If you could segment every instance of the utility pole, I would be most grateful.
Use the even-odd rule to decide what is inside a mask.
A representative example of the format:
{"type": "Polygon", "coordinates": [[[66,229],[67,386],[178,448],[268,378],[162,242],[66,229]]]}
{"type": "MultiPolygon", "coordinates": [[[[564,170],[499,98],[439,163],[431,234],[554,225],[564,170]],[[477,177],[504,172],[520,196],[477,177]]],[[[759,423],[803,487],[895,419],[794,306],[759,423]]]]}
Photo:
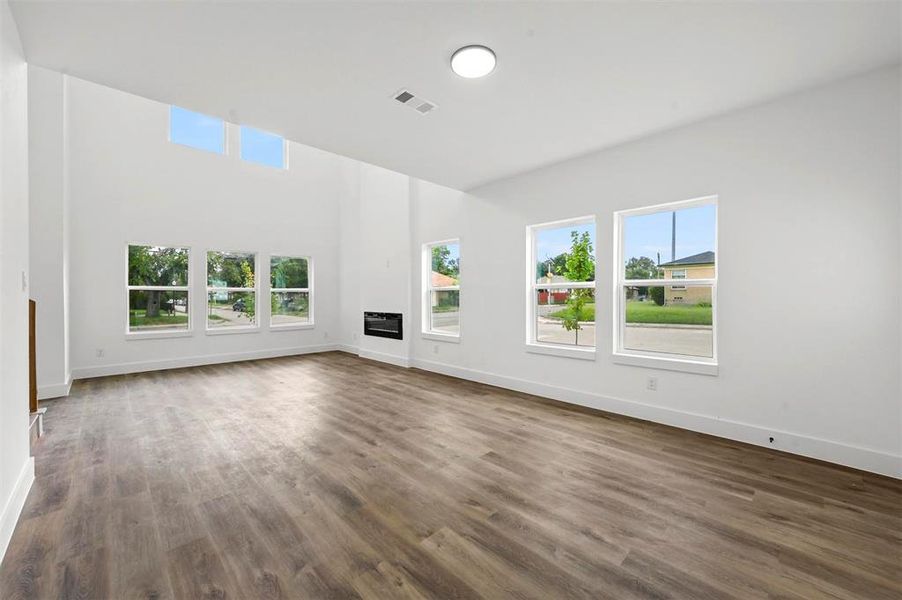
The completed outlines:
{"type": "Polygon", "coordinates": [[[672,214],[672,233],[671,256],[671,262],[675,261],[675,247],[676,225],[676,213],[675,210],[672,214]]]}

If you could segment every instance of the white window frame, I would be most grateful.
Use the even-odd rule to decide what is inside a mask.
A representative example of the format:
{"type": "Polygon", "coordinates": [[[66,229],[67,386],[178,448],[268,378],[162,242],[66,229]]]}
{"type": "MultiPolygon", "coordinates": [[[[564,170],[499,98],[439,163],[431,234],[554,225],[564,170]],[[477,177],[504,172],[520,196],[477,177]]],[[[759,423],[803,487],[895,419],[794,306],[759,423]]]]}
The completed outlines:
{"type": "Polygon", "coordinates": [[[204,278],[205,292],[204,317],[205,331],[207,335],[219,335],[249,333],[256,333],[260,331],[260,266],[260,253],[254,251],[206,249],[203,256],[204,264],[204,278]],[[231,293],[254,291],[256,313],[255,318],[255,324],[251,325],[230,326],[219,328],[210,328],[208,321],[210,293],[215,291],[231,293]],[[254,288],[209,286],[209,277],[208,266],[210,252],[214,252],[226,254],[252,254],[254,258],[254,276],[255,284],[254,288]]]}
{"type": "Polygon", "coordinates": [[[595,360],[598,340],[597,313],[596,316],[596,338],[594,347],[584,347],[536,341],[536,298],[540,289],[597,289],[598,263],[597,223],[595,215],[577,217],[526,226],[527,283],[526,288],[526,338],[525,343],[527,352],[588,360],[595,360]],[[591,223],[595,230],[595,258],[596,272],[593,282],[568,282],[541,284],[536,281],[536,269],[537,259],[536,248],[537,234],[543,230],[563,228],[574,225],[581,225],[591,223]]]}
{"type": "Polygon", "coordinates": [[[462,305],[460,301],[460,285],[432,287],[432,248],[452,244],[457,244],[460,253],[461,243],[459,238],[449,239],[425,243],[422,247],[421,269],[422,275],[422,316],[421,337],[428,339],[455,343],[459,343],[462,330],[463,318],[462,305]],[[432,307],[431,300],[432,292],[440,291],[458,291],[459,305],[458,313],[459,315],[458,330],[457,334],[436,331],[432,329],[431,316],[432,307]]]}
{"type": "Polygon", "coordinates": [[[268,259],[270,270],[267,278],[269,289],[268,294],[271,307],[271,297],[273,293],[288,292],[306,292],[308,295],[308,323],[295,323],[273,324],[272,320],[273,316],[271,310],[269,316],[269,329],[276,331],[282,331],[314,329],[314,262],[311,256],[303,255],[295,255],[287,253],[269,254],[268,259]],[[272,261],[275,258],[302,259],[307,261],[308,280],[306,288],[277,288],[271,287],[271,283],[272,279],[271,275],[272,261]]]}
{"type": "Polygon", "coordinates": [[[193,335],[193,319],[191,315],[193,304],[193,295],[191,287],[193,279],[193,252],[190,246],[182,244],[171,244],[165,245],[140,242],[126,242],[124,249],[124,259],[126,288],[125,295],[125,335],[127,340],[186,337],[193,335]],[[188,250],[187,286],[134,286],[129,284],[129,246],[139,246],[163,248],[182,248],[188,250]],[[183,329],[163,331],[131,331],[129,319],[130,313],[130,291],[179,291],[188,293],[186,312],[188,319],[187,329],[183,329]]]}
{"type": "Polygon", "coordinates": [[[717,275],[721,261],[718,251],[718,227],[719,211],[718,196],[712,195],[693,199],[615,212],[614,217],[613,321],[613,362],[621,364],[710,375],[718,375],[717,275]],[[623,247],[623,227],[625,219],[629,217],[682,210],[707,205],[715,205],[714,241],[715,263],[715,273],[713,278],[681,278],[677,287],[710,286],[712,299],[712,358],[675,354],[631,350],[623,348],[625,321],[625,287],[668,286],[672,279],[629,280],[625,278],[623,247]]]}

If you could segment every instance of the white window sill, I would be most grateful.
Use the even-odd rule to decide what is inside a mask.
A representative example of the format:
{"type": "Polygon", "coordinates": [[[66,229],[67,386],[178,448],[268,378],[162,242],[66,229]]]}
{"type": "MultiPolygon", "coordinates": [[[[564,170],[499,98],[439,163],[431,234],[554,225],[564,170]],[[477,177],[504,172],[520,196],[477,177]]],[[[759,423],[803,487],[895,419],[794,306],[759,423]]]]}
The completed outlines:
{"type": "Polygon", "coordinates": [[[458,335],[438,333],[434,332],[422,331],[421,336],[426,339],[451,343],[460,343],[460,336],[458,335]]]}
{"type": "Polygon", "coordinates": [[[651,356],[643,354],[634,354],[614,352],[612,360],[616,363],[625,365],[683,372],[714,376],[718,376],[719,368],[717,363],[697,360],[651,356]]]}
{"type": "Polygon", "coordinates": [[[531,353],[595,361],[596,357],[596,352],[595,348],[587,348],[571,347],[547,344],[526,343],[526,351],[531,353]]]}
{"type": "Polygon", "coordinates": [[[169,331],[147,331],[129,332],[125,334],[126,340],[155,339],[176,338],[190,337],[194,334],[192,330],[173,330],[169,331]]]}
{"type": "Polygon", "coordinates": [[[285,331],[308,330],[314,329],[314,323],[301,323],[297,324],[278,324],[274,325],[272,323],[269,327],[270,331],[285,331]]]}
{"type": "Polygon", "coordinates": [[[220,335],[237,334],[258,333],[260,332],[260,328],[256,326],[241,326],[237,327],[225,327],[218,329],[214,329],[206,328],[206,335],[220,335]]]}

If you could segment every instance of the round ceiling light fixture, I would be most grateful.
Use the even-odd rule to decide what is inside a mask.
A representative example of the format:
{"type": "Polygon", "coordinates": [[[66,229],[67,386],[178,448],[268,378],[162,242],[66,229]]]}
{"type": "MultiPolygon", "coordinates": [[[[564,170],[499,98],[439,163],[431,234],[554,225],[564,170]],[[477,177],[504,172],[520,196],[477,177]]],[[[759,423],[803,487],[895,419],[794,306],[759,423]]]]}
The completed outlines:
{"type": "Polygon", "coordinates": [[[461,48],[454,52],[451,58],[451,68],[458,75],[465,78],[479,78],[488,75],[494,70],[496,63],[496,55],[490,48],[480,45],[470,45],[461,48]]]}

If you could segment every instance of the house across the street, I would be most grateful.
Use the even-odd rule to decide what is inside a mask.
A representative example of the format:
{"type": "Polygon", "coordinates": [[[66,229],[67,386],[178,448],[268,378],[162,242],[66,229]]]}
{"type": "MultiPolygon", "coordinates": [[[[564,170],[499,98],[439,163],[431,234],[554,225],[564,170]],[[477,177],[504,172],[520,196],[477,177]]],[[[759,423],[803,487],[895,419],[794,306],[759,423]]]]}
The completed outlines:
{"type": "MultiPolygon", "coordinates": [[[[664,271],[664,280],[678,279],[713,279],[715,275],[715,254],[712,250],[700,253],[659,265],[664,271]]],[[[697,304],[701,302],[711,303],[711,288],[707,286],[697,286],[667,285],[665,289],[665,305],[678,304],[697,304]]]]}

